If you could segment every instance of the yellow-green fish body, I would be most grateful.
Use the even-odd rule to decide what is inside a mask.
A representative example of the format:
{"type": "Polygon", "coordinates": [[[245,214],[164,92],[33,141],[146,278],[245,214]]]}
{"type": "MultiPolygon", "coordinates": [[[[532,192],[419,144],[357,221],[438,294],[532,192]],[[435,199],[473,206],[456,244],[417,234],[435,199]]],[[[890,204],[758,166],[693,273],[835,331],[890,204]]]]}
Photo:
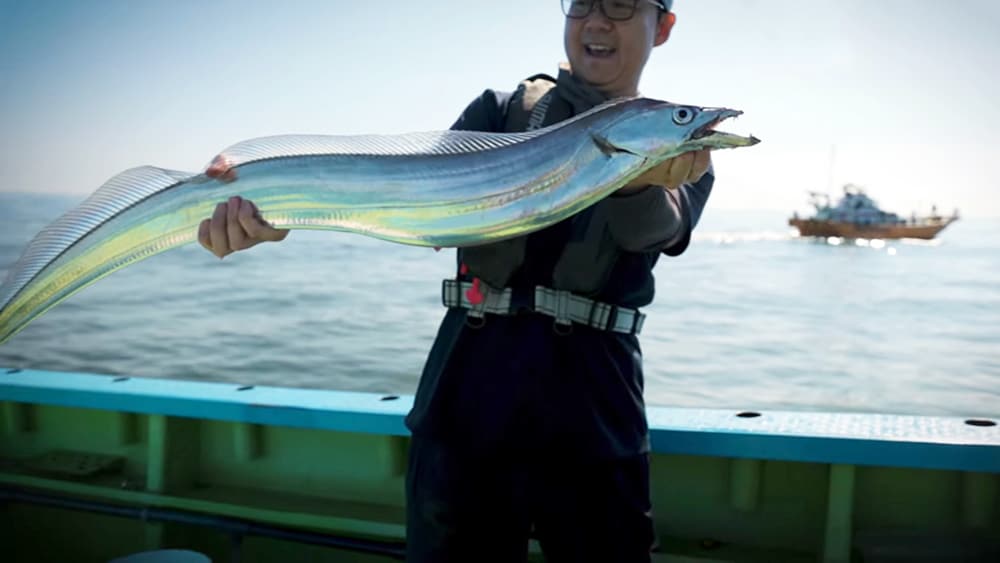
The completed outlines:
{"type": "Polygon", "coordinates": [[[694,149],[750,146],[758,140],[714,131],[713,125],[740,112],[726,109],[707,109],[639,98],[608,103],[557,125],[527,133],[517,134],[447,131],[387,136],[282,136],[257,139],[237,144],[222,153],[237,170],[237,181],[225,182],[196,174],[145,166],[116,175],[84,202],[35,236],[0,287],[0,343],[4,342],[38,316],[72,294],[124,266],[196,240],[198,224],[212,214],[217,203],[237,194],[256,203],[264,219],[279,228],[349,231],[403,244],[442,247],[458,247],[489,243],[539,230],[590,206],[663,161],[694,149]]]}

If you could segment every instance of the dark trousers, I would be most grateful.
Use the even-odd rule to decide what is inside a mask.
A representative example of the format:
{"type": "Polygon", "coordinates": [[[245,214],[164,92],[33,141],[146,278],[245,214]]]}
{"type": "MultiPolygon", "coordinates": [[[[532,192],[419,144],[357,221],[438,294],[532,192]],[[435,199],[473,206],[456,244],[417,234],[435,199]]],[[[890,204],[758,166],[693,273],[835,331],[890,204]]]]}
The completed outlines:
{"type": "Polygon", "coordinates": [[[411,445],[406,485],[407,505],[407,563],[523,563],[526,559],[529,536],[537,537],[548,563],[648,563],[655,536],[651,514],[648,456],[584,462],[556,455],[504,453],[498,454],[476,453],[426,437],[414,437],[411,445]]]}

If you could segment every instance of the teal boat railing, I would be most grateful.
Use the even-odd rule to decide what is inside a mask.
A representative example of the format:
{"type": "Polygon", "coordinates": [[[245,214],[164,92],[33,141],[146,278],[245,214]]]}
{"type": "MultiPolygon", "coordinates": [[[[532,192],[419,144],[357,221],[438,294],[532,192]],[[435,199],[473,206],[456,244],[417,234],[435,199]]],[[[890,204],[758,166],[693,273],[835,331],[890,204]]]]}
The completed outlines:
{"type": "MultiPolygon", "coordinates": [[[[876,414],[700,409],[652,406],[647,410],[654,453],[862,465],[869,465],[1000,473],[1000,419],[876,414]]],[[[279,426],[399,436],[409,435],[403,420],[412,404],[412,397],[340,391],[239,385],[222,383],[128,377],[0,368],[0,402],[43,404],[279,426]]]]}

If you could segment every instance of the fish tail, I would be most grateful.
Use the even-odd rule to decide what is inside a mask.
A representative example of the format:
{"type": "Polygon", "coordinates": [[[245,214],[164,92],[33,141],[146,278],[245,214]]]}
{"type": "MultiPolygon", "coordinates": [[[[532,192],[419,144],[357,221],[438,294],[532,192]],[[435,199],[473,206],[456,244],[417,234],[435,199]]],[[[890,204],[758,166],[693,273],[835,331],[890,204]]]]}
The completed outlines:
{"type": "Polygon", "coordinates": [[[155,195],[192,177],[192,173],[147,166],[127,170],[111,178],[77,207],[65,214],[38,233],[27,246],[23,254],[8,270],[5,280],[0,286],[0,344],[10,338],[31,320],[81,287],[64,288],[68,291],[57,291],[48,299],[35,303],[26,310],[24,301],[35,285],[44,281],[46,273],[71,249],[82,242],[104,224],[128,209],[155,195]]]}

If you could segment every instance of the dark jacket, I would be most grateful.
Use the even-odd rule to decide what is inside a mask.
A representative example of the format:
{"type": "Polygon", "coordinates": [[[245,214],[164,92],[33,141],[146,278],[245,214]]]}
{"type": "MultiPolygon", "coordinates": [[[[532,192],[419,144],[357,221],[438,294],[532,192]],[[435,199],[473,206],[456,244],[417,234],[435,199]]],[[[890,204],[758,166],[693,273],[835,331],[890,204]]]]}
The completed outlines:
{"type": "MultiPolygon", "coordinates": [[[[509,316],[486,315],[481,327],[467,322],[465,310],[448,309],[426,363],[412,409],[406,421],[411,431],[453,441],[472,450],[546,451],[591,458],[630,456],[648,451],[648,430],[644,410],[641,353],[637,337],[574,325],[569,335],[555,332],[552,317],[531,313],[509,316]]],[[[516,295],[528,295],[535,284],[564,289],[601,301],[635,309],[652,303],[655,287],[652,270],[662,252],[675,257],[685,250],[715,180],[709,172],[696,185],[684,186],[674,194],[656,186],[628,196],[611,196],[571,218],[529,235],[497,244],[458,250],[458,265],[466,264],[468,272],[458,278],[478,277],[495,287],[513,287],[516,295]]],[[[452,129],[500,132],[525,128],[524,112],[510,106],[522,103],[524,87],[512,94],[487,90],[467,107],[452,129]]],[[[550,93],[543,126],[558,122],[605,102],[604,97],[563,70],[550,93]]]]}

